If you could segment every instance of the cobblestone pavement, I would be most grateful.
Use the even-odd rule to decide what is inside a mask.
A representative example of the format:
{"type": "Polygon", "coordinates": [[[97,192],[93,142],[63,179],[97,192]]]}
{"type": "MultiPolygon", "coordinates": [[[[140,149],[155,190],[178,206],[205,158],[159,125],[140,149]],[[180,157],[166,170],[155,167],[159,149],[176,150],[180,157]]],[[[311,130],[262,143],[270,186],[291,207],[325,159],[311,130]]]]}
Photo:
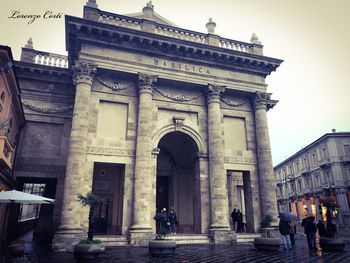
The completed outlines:
{"type": "MultiPolygon", "coordinates": [[[[295,249],[291,251],[285,251],[282,249],[277,252],[257,252],[252,244],[243,244],[227,246],[201,245],[191,245],[179,246],[174,255],[165,257],[153,257],[149,255],[148,248],[138,247],[123,247],[108,249],[103,258],[90,261],[93,262],[105,262],[110,263],[115,262],[126,263],[130,262],[143,263],[161,263],[165,262],[176,263],[207,263],[244,262],[248,263],[269,262],[278,262],[289,263],[293,262],[302,263],[325,263],[329,262],[338,263],[343,263],[350,262],[350,250],[348,244],[343,252],[334,253],[328,252],[323,253],[322,251],[310,252],[307,247],[305,237],[301,236],[297,238],[297,243],[295,249]]],[[[49,263],[63,263],[76,262],[73,255],[68,253],[52,253],[49,248],[40,247],[33,256],[25,261],[9,261],[12,262],[26,262],[49,263]]]]}

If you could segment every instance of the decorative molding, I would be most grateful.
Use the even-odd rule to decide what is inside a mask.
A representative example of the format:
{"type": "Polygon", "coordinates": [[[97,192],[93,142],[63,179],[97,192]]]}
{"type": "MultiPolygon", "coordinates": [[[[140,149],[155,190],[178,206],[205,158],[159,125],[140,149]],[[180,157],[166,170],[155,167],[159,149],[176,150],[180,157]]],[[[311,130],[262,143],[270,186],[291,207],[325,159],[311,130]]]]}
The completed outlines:
{"type": "Polygon", "coordinates": [[[44,113],[60,113],[67,112],[73,109],[73,107],[72,105],[64,107],[50,107],[38,106],[25,103],[22,99],[22,105],[26,108],[37,112],[44,113]]]}
{"type": "Polygon", "coordinates": [[[134,87],[134,85],[129,83],[121,83],[115,82],[111,84],[104,81],[99,77],[97,77],[96,80],[104,86],[114,91],[118,91],[123,90],[134,87]]]}
{"type": "Polygon", "coordinates": [[[257,163],[255,159],[253,158],[245,158],[239,157],[225,156],[224,158],[224,162],[226,163],[241,164],[245,164],[256,165],[257,163]]]}
{"type": "Polygon", "coordinates": [[[155,87],[154,86],[154,90],[155,90],[161,95],[164,97],[174,101],[183,102],[188,102],[196,99],[203,95],[200,95],[192,97],[187,96],[179,94],[173,95],[175,94],[170,94],[155,87]]]}
{"type": "Polygon", "coordinates": [[[91,85],[97,71],[97,67],[94,65],[87,63],[89,62],[77,60],[72,68],[73,82],[76,86],[77,83],[83,82],[87,82],[91,85]]]}
{"type": "Polygon", "coordinates": [[[273,108],[277,103],[279,101],[275,100],[271,100],[271,97],[272,93],[259,92],[255,92],[253,97],[253,101],[254,109],[256,110],[262,108],[266,109],[268,112],[268,110],[273,108]]]}
{"type": "Polygon", "coordinates": [[[234,100],[225,98],[223,97],[221,97],[221,101],[228,105],[232,107],[239,107],[244,105],[247,104],[247,101],[235,102],[234,100]]]}
{"type": "Polygon", "coordinates": [[[175,127],[175,131],[181,131],[182,129],[183,123],[185,119],[185,117],[180,117],[174,116],[173,119],[175,127]]]}
{"type": "Polygon", "coordinates": [[[218,84],[214,84],[208,83],[208,94],[207,92],[208,99],[208,103],[213,102],[220,102],[220,99],[221,95],[225,90],[225,86],[219,86],[218,84]]]}
{"type": "Polygon", "coordinates": [[[104,147],[88,146],[87,152],[88,154],[105,155],[119,156],[126,157],[133,157],[135,156],[135,152],[131,150],[125,149],[108,148],[104,147]]]}
{"type": "Polygon", "coordinates": [[[22,171],[41,172],[60,173],[61,173],[63,176],[66,170],[66,166],[52,165],[51,165],[31,164],[23,161],[24,162],[16,164],[16,170],[18,171],[22,171]]]}
{"type": "Polygon", "coordinates": [[[157,80],[158,76],[154,75],[151,75],[140,73],[138,75],[138,84],[139,92],[147,92],[152,93],[154,88],[154,86],[157,82],[157,80]]]}

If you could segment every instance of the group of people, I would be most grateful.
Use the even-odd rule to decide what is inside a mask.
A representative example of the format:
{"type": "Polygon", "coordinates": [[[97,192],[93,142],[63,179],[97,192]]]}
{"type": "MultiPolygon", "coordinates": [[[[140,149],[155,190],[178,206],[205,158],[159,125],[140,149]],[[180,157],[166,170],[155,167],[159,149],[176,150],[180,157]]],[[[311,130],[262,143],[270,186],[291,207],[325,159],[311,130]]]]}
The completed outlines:
{"type": "Polygon", "coordinates": [[[234,208],[231,214],[231,216],[233,228],[232,230],[238,233],[243,232],[244,232],[245,228],[245,223],[243,221],[243,216],[242,212],[238,209],[234,208]]]}
{"type": "Polygon", "coordinates": [[[174,210],[175,209],[170,209],[170,211],[168,214],[166,208],[164,208],[160,210],[162,211],[156,211],[156,213],[154,217],[154,219],[157,223],[159,227],[159,233],[163,235],[165,235],[169,233],[172,234],[176,234],[176,226],[178,223],[177,216],[174,210]]]}
{"type": "MultiPolygon", "coordinates": [[[[304,228],[304,232],[307,238],[308,247],[310,251],[317,251],[316,240],[316,235],[318,231],[320,237],[330,237],[335,236],[333,232],[335,228],[331,221],[327,219],[327,230],[322,220],[319,220],[316,225],[315,216],[308,216],[302,220],[301,224],[304,228]]],[[[291,250],[295,244],[296,225],[296,221],[289,217],[283,216],[283,213],[279,213],[280,222],[279,223],[279,231],[282,236],[285,250],[291,250]]]]}

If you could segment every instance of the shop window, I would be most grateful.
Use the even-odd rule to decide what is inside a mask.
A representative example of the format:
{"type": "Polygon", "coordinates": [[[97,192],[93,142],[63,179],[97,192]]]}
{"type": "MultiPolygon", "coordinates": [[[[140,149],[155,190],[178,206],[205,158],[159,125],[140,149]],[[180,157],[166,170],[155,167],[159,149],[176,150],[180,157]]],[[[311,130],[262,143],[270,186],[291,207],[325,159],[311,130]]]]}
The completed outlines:
{"type": "Polygon", "coordinates": [[[344,152],[344,156],[350,156],[350,145],[348,144],[344,144],[346,145],[343,145],[344,152]]]}

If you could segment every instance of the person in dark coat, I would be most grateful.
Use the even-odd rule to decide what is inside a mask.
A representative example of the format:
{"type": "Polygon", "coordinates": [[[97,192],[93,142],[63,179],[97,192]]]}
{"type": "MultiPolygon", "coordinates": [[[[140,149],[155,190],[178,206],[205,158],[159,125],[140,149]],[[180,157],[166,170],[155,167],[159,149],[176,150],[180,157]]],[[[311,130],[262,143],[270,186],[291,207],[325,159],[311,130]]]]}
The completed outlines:
{"type": "Polygon", "coordinates": [[[320,219],[317,224],[317,226],[318,232],[320,237],[328,237],[328,234],[324,224],[322,220],[320,219]]]}
{"type": "Polygon", "coordinates": [[[290,222],[284,220],[280,220],[279,225],[279,231],[282,236],[284,244],[284,250],[292,250],[292,246],[290,238],[291,225],[290,222]]]}
{"type": "Polygon", "coordinates": [[[160,217],[160,233],[164,235],[166,235],[168,232],[168,228],[167,224],[168,220],[168,216],[166,210],[166,208],[164,208],[161,210],[160,217]]]}
{"type": "Polygon", "coordinates": [[[172,209],[170,209],[170,212],[168,216],[168,220],[170,223],[170,230],[171,234],[176,234],[177,217],[177,216],[174,210],[172,209]]]}
{"type": "Polygon", "coordinates": [[[317,250],[316,243],[316,239],[317,227],[315,222],[315,218],[312,216],[310,216],[302,220],[302,226],[304,227],[304,231],[307,237],[308,246],[310,250],[317,250]]]}
{"type": "Polygon", "coordinates": [[[237,211],[237,233],[242,232],[243,216],[243,215],[239,209],[237,211]]]}
{"type": "Polygon", "coordinates": [[[237,223],[238,215],[236,209],[237,208],[234,208],[231,214],[231,217],[233,225],[233,231],[235,231],[236,233],[237,229],[237,223]]]}

